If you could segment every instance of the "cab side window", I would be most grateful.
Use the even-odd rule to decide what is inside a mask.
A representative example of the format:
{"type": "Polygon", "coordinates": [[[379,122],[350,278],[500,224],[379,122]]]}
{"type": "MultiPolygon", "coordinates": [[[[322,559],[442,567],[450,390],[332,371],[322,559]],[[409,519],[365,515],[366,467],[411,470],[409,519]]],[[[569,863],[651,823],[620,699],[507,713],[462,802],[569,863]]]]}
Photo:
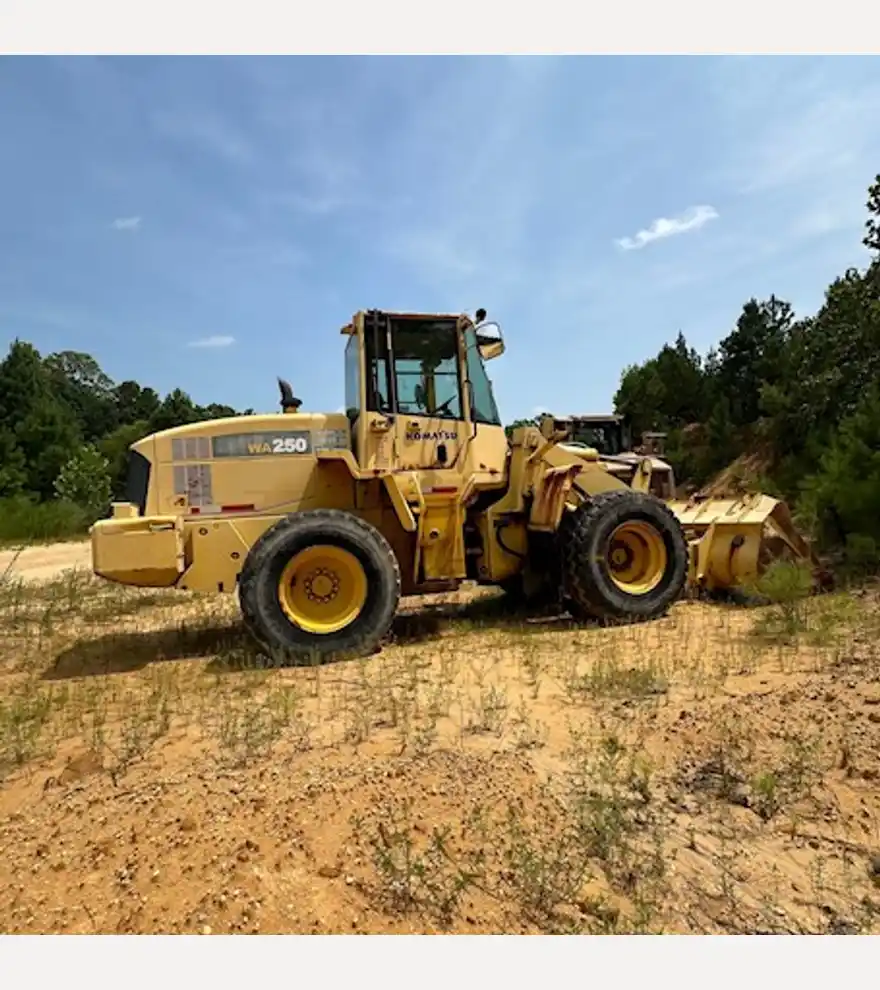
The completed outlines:
{"type": "Polygon", "coordinates": [[[486,372],[484,363],[479,353],[477,337],[473,329],[469,329],[465,335],[467,369],[472,391],[472,398],[471,418],[476,423],[488,425],[501,425],[501,420],[494,397],[491,383],[486,372]]]}
{"type": "Polygon", "coordinates": [[[360,413],[360,355],[359,342],[357,336],[350,336],[345,349],[345,402],[346,414],[353,425],[360,413]]]}

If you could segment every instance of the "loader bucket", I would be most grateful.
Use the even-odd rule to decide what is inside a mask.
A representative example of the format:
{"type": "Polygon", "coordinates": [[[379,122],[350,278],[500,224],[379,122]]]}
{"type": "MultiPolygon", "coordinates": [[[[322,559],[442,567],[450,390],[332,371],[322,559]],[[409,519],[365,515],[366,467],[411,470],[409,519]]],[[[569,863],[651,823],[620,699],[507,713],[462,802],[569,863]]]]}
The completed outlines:
{"type": "Polygon", "coordinates": [[[667,503],[682,525],[690,547],[689,583],[694,590],[712,592],[725,591],[746,587],[755,581],[773,561],[783,559],[806,564],[811,567],[815,584],[821,583],[819,562],[808,543],[795,529],[786,503],[757,492],[737,499],[695,497],[687,501],[674,500],[667,503]]]}

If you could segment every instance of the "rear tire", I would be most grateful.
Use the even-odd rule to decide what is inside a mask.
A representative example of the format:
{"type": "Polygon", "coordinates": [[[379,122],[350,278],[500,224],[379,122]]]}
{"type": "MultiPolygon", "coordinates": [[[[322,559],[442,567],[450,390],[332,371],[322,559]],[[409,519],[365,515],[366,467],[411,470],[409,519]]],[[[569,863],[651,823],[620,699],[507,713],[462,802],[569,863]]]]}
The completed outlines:
{"type": "Polygon", "coordinates": [[[392,547],[377,529],[359,517],[340,510],[316,510],[292,514],[274,525],[255,542],[246,559],[239,581],[240,601],[244,622],[250,633],[268,652],[292,659],[309,659],[314,662],[368,654],[374,651],[389,630],[399,603],[401,586],[399,565],[392,547]]]}
{"type": "Polygon", "coordinates": [[[615,621],[644,621],[662,616],[682,593],[687,578],[688,548],[681,526],[674,515],[662,501],[652,495],[626,488],[600,493],[564,516],[558,534],[562,565],[562,591],[575,618],[592,617],[615,621]]]}

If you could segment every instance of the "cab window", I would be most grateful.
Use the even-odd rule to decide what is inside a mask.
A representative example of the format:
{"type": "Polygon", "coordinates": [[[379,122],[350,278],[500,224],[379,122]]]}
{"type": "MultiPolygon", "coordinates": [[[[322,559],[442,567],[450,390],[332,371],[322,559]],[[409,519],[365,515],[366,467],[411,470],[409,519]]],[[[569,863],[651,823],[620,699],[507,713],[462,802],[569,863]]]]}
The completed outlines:
{"type": "Polygon", "coordinates": [[[458,420],[463,419],[460,380],[457,356],[457,333],[455,324],[449,321],[439,321],[403,319],[392,322],[392,350],[398,412],[404,415],[433,417],[458,420]]]}

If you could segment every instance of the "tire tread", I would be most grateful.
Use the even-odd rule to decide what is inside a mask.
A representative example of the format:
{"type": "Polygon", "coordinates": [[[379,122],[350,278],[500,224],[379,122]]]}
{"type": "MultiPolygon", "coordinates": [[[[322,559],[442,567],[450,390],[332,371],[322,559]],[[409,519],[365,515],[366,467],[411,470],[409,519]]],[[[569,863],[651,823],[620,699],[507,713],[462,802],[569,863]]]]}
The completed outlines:
{"type": "Polygon", "coordinates": [[[559,529],[559,538],[563,578],[563,594],[570,601],[577,618],[589,616],[608,620],[641,621],[658,617],[665,613],[682,592],[687,577],[688,549],[683,530],[677,518],[663,501],[650,494],[626,488],[612,490],[597,494],[564,516],[559,529]],[[597,577],[598,563],[588,560],[594,533],[607,516],[624,512],[629,505],[633,515],[639,517],[644,513],[657,518],[652,521],[666,527],[668,535],[667,547],[673,551],[669,554],[667,574],[673,572],[672,578],[646,596],[629,596],[619,591],[611,595],[597,577]]]}
{"type": "Polygon", "coordinates": [[[256,540],[247,556],[239,578],[239,599],[244,624],[253,637],[267,649],[284,653],[343,656],[368,654],[375,649],[388,632],[399,602],[401,587],[400,566],[392,546],[377,528],[350,511],[335,509],[316,509],[291,514],[278,521],[256,540]],[[293,533],[303,529],[309,531],[310,543],[333,542],[334,537],[355,545],[370,556],[379,573],[378,602],[346,628],[322,638],[298,629],[285,618],[280,622],[274,613],[277,602],[277,585],[266,583],[266,578],[293,533]]]}

